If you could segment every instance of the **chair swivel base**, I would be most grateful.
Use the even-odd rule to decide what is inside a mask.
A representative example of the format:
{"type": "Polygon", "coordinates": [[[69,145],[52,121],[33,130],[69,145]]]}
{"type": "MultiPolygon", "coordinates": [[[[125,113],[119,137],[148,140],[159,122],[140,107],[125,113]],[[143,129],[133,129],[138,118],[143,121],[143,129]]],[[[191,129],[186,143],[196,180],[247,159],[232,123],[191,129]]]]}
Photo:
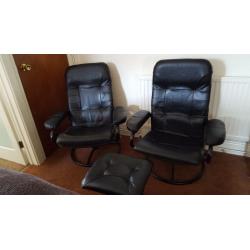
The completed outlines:
{"type": "Polygon", "coordinates": [[[85,167],[91,167],[92,163],[91,164],[91,159],[94,153],[97,149],[98,148],[92,148],[87,160],[87,162],[85,163],[81,161],[77,158],[76,153],[77,148],[72,148],[71,151],[71,158],[74,163],[80,166],[85,167]]]}
{"type": "MultiPolygon", "coordinates": [[[[93,147],[91,150],[91,151],[88,157],[87,162],[83,162],[77,158],[76,153],[77,148],[72,148],[71,151],[71,158],[74,163],[80,166],[84,167],[88,167],[88,168],[92,166],[93,162],[91,162],[91,160],[93,156],[95,151],[98,150],[98,147],[93,147]]],[[[122,152],[121,151],[121,146],[119,142],[113,142],[110,144],[116,144],[118,147],[118,153],[122,152]]]]}
{"type": "MultiPolygon", "coordinates": [[[[175,166],[174,162],[172,165],[171,176],[172,177],[168,178],[158,175],[153,169],[152,172],[152,176],[160,181],[173,185],[186,185],[191,184],[199,180],[203,175],[205,167],[205,163],[203,160],[202,163],[198,166],[199,168],[197,173],[190,178],[188,179],[179,179],[175,178],[175,166]]],[[[153,163],[152,164],[153,166],[153,163]]]]}

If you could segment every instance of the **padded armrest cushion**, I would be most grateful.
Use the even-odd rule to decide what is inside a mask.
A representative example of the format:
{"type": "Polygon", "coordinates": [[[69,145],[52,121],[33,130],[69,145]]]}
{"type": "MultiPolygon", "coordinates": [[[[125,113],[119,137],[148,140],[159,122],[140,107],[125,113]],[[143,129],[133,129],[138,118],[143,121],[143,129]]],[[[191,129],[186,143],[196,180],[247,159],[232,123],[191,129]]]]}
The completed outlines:
{"type": "Polygon", "coordinates": [[[45,121],[44,125],[46,129],[52,130],[56,129],[68,114],[68,112],[60,112],[58,113],[57,113],[53,115],[46,121],[45,121]]]}
{"type": "Polygon", "coordinates": [[[148,119],[150,116],[150,112],[143,110],[136,112],[132,117],[128,119],[127,123],[127,127],[129,131],[131,131],[134,135],[139,130],[148,119]]]}
{"type": "Polygon", "coordinates": [[[113,123],[114,125],[118,125],[123,123],[126,122],[127,117],[127,113],[124,107],[118,106],[119,107],[115,107],[113,111],[113,123]]]}
{"type": "Polygon", "coordinates": [[[207,122],[205,129],[205,144],[210,146],[221,145],[225,140],[226,134],[225,123],[220,120],[216,119],[212,119],[207,122]]]}

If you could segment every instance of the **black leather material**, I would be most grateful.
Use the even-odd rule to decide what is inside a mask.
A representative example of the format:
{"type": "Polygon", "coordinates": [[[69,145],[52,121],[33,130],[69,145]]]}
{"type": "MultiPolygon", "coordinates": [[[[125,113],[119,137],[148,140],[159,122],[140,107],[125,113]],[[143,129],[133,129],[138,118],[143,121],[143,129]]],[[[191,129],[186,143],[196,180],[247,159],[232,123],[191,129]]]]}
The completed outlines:
{"type": "Polygon", "coordinates": [[[96,146],[105,144],[110,142],[116,140],[117,136],[117,131],[113,126],[109,125],[110,126],[95,127],[91,128],[85,127],[80,126],[80,127],[73,126],[68,129],[63,133],[59,134],[56,141],[57,144],[62,147],[70,147],[75,148],[96,146]]]}
{"type": "Polygon", "coordinates": [[[71,114],[72,124],[73,126],[96,127],[103,126],[112,123],[113,116],[112,112],[113,108],[112,96],[111,81],[110,75],[108,67],[105,63],[95,63],[93,64],[88,64],[76,65],[69,67],[66,73],[66,79],[68,88],[68,92],[69,108],[71,114]]]}
{"type": "Polygon", "coordinates": [[[150,112],[143,110],[136,112],[133,116],[129,118],[127,122],[127,126],[128,130],[132,132],[134,135],[139,130],[148,119],[150,116],[150,112]]]}
{"type": "Polygon", "coordinates": [[[212,119],[207,122],[205,129],[205,144],[210,146],[221,145],[224,141],[226,136],[226,132],[225,125],[223,122],[217,119],[212,119]]]}
{"type": "Polygon", "coordinates": [[[46,129],[48,129],[52,130],[56,129],[68,114],[68,112],[59,112],[53,115],[46,121],[45,121],[44,125],[46,129]]]}
{"type": "Polygon", "coordinates": [[[203,142],[204,128],[208,115],[208,109],[210,97],[212,70],[211,64],[207,60],[197,59],[178,59],[174,60],[167,60],[159,61],[154,68],[153,79],[152,110],[152,117],[151,121],[152,125],[152,130],[160,132],[164,132],[196,138],[199,138],[201,145],[203,142]]]}
{"type": "Polygon", "coordinates": [[[147,154],[154,155],[164,158],[187,163],[194,164],[198,164],[201,162],[203,154],[203,148],[199,143],[195,143],[190,137],[187,137],[169,134],[157,132],[153,132],[151,131],[137,143],[134,148],[136,150],[147,154]]]}
{"type": "Polygon", "coordinates": [[[148,161],[134,158],[123,155],[115,154],[107,154],[102,158],[96,161],[86,175],[82,182],[82,187],[92,189],[106,193],[111,194],[117,194],[132,195],[142,194],[144,189],[145,184],[150,174],[151,169],[151,165],[148,161]]]}
{"type": "Polygon", "coordinates": [[[113,123],[114,125],[118,125],[123,123],[126,122],[127,117],[127,113],[125,109],[123,107],[119,106],[117,107],[115,107],[113,111],[113,123]]]}
{"type": "MultiPolygon", "coordinates": [[[[219,121],[208,121],[208,114],[211,86],[212,68],[209,61],[201,59],[178,59],[174,60],[163,60],[158,62],[154,68],[153,77],[153,83],[151,123],[151,130],[145,137],[135,144],[135,149],[146,154],[154,155],[172,160],[184,162],[192,164],[199,164],[204,158],[204,144],[217,145],[223,143],[225,136],[224,122],[219,121]]],[[[138,122],[134,122],[128,121],[128,129],[133,132],[137,130],[141,125],[137,127],[138,122]]]]}
{"type": "Polygon", "coordinates": [[[72,148],[85,147],[94,147],[112,142],[117,142],[119,138],[119,125],[125,122],[127,117],[125,109],[122,107],[113,108],[111,81],[110,73],[108,67],[105,63],[92,63],[90,64],[85,64],[70,66],[67,70],[65,75],[67,84],[68,93],[69,111],[66,113],[58,113],[53,116],[44,124],[47,129],[55,130],[66,115],[67,114],[71,122],[71,127],[59,135],[56,131],[52,131],[52,136],[58,145],[72,148]]]}

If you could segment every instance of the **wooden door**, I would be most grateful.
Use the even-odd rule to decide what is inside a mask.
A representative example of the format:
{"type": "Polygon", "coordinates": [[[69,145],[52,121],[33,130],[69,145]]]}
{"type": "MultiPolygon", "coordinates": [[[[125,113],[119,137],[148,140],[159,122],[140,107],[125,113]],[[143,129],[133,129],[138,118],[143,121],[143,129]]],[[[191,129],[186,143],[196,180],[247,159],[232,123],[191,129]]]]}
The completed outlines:
{"type": "Polygon", "coordinates": [[[68,66],[67,55],[53,55],[51,54],[47,55],[43,54],[35,55],[15,55],[13,55],[26,95],[42,144],[46,155],[50,155],[56,148],[56,145],[51,142],[49,136],[49,131],[45,129],[43,125],[45,120],[54,113],[67,110],[67,93],[65,79],[64,77],[65,71],[68,66]]]}

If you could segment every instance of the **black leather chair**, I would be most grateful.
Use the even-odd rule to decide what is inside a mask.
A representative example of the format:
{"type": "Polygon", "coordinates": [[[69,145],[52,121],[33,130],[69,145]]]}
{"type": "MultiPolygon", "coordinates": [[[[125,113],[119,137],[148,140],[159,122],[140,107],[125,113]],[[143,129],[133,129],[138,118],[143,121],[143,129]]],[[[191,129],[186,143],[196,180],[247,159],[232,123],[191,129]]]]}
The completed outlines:
{"type": "Polygon", "coordinates": [[[44,123],[45,127],[51,131],[50,135],[52,140],[57,143],[60,147],[67,147],[71,148],[71,156],[74,162],[82,166],[91,167],[91,158],[95,150],[99,147],[106,144],[114,143],[120,146],[119,141],[119,125],[126,122],[126,112],[123,107],[113,107],[111,78],[108,66],[104,63],[94,63],[92,64],[85,64],[70,66],[66,72],[66,80],[67,84],[69,109],[68,111],[55,114],[44,123]],[[76,158],[76,148],[92,148],[86,164],[76,158]],[[67,116],[70,120],[71,126],[62,133],[57,132],[60,124],[67,116]]]}
{"type": "Polygon", "coordinates": [[[148,157],[155,156],[165,159],[169,159],[172,164],[172,171],[170,177],[166,178],[158,174],[153,169],[153,175],[160,180],[172,184],[188,184],[197,180],[202,176],[204,169],[206,163],[210,162],[212,154],[213,146],[222,144],[225,139],[225,126],[223,122],[216,119],[208,120],[208,113],[211,87],[212,67],[209,61],[201,59],[180,59],[176,60],[164,60],[160,61],[155,65],[153,75],[152,110],[151,114],[147,111],[142,110],[133,115],[127,122],[127,127],[131,134],[131,144],[135,150],[145,153],[148,157]],[[176,179],[175,168],[177,162],[193,164],[200,166],[198,173],[190,179],[176,179]],[[142,126],[151,116],[151,131],[134,145],[134,136],[142,126]]]}

